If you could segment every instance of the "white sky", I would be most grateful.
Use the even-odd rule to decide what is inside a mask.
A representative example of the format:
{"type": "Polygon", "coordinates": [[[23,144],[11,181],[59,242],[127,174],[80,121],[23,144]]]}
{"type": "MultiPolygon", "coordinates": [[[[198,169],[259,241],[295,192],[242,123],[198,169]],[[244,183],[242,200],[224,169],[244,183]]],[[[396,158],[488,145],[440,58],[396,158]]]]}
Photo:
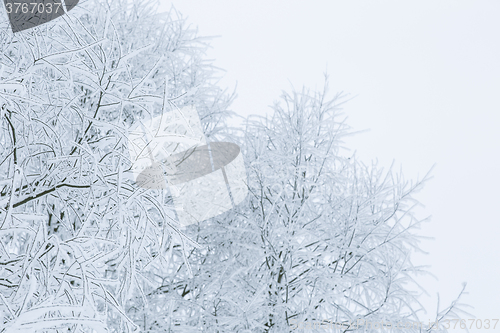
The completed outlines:
{"type": "MultiPolygon", "coordinates": [[[[468,293],[462,300],[476,308],[468,310],[479,320],[500,318],[500,259],[499,193],[500,141],[500,1],[465,1],[461,0],[419,1],[287,1],[173,0],[174,6],[199,28],[199,35],[221,35],[213,41],[208,57],[214,59],[217,66],[228,70],[221,84],[232,88],[238,81],[238,97],[231,109],[242,115],[270,112],[269,105],[280,96],[280,91],[305,86],[322,88],[324,69],[330,74],[331,94],[342,91],[358,96],[343,106],[353,130],[372,129],[345,142],[364,160],[378,159],[382,166],[389,166],[394,158],[396,169],[401,165],[407,179],[421,177],[436,163],[432,179],[417,197],[426,207],[420,211],[421,218],[432,214],[432,220],[424,225],[420,233],[435,239],[423,242],[421,247],[430,254],[414,256],[414,264],[432,264],[430,270],[440,281],[425,277],[418,280],[429,292],[432,297],[422,299],[424,305],[431,306],[428,315],[432,318],[439,291],[442,305],[449,304],[461,289],[461,284],[466,281],[468,293]]],[[[165,9],[170,8],[171,1],[165,0],[165,9]]],[[[500,322],[495,330],[500,331],[500,322]]]]}

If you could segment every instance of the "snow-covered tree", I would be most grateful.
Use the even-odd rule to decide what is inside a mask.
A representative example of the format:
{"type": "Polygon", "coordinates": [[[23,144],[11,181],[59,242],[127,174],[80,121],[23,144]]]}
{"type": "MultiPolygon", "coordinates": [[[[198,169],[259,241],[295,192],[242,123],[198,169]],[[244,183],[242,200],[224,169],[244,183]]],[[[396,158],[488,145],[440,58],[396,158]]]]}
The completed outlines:
{"type": "MultiPolygon", "coordinates": [[[[367,322],[391,322],[418,321],[419,302],[409,285],[420,269],[411,265],[411,251],[419,246],[414,230],[422,222],[412,215],[413,195],[427,179],[412,184],[405,181],[402,175],[361,163],[341,150],[343,138],[351,133],[340,115],[341,94],[328,99],[327,91],[284,93],[268,118],[250,117],[242,130],[229,131],[226,125],[233,96],[217,87],[215,68],[203,58],[207,45],[175,10],[158,15],[157,3],[144,0],[86,0],[65,15],[33,29],[12,33],[5,14],[0,24],[0,298],[1,332],[69,331],[124,332],[138,330],[152,332],[287,332],[305,329],[321,331],[341,323],[344,331],[371,331],[367,322]],[[247,164],[249,197],[233,210],[181,230],[175,218],[170,191],[139,188],[131,177],[128,132],[136,123],[191,104],[198,110],[207,141],[230,140],[239,144],[247,164]]],[[[438,313],[438,318],[453,314],[453,305],[438,313]]]]}
{"type": "Polygon", "coordinates": [[[57,327],[68,327],[72,332],[89,327],[102,331],[106,328],[120,332],[131,331],[137,326],[126,314],[127,303],[134,295],[143,295],[162,284],[166,263],[163,256],[174,240],[181,244],[195,244],[182,234],[172,217],[165,191],[149,191],[135,186],[130,176],[130,165],[126,133],[135,122],[187,105],[194,105],[199,112],[206,137],[211,138],[223,129],[232,97],[216,86],[216,69],[202,58],[208,45],[175,10],[161,14],[157,14],[157,3],[149,1],[82,1],[68,14],[33,29],[12,33],[4,10],[0,27],[0,184],[0,309],[2,332],[29,332],[57,327]]]}
{"type": "MultiPolygon", "coordinates": [[[[194,327],[207,332],[284,332],[308,330],[322,332],[329,328],[333,332],[378,332],[381,323],[394,325],[412,323],[412,327],[403,329],[407,332],[430,331],[429,323],[421,320],[419,313],[423,310],[418,302],[418,286],[413,279],[424,270],[411,264],[411,252],[418,249],[419,237],[415,232],[421,222],[412,212],[417,203],[412,197],[429,177],[415,183],[405,181],[401,173],[380,169],[376,164],[366,165],[342,150],[343,138],[351,134],[340,112],[340,106],[346,100],[340,94],[328,99],[327,83],[323,92],[304,91],[283,94],[269,117],[249,117],[242,135],[233,137],[243,148],[249,173],[248,184],[250,194],[247,202],[223,216],[190,227],[189,233],[203,248],[199,250],[193,250],[188,257],[195,277],[189,276],[185,267],[179,267],[150,298],[158,307],[149,310],[145,330],[188,332],[194,327]]],[[[460,310],[453,304],[436,313],[439,320],[460,315],[460,310]]],[[[444,330],[442,326],[432,327],[432,331],[444,330]]]]}
{"type": "MultiPolygon", "coordinates": [[[[414,231],[422,221],[413,215],[413,209],[418,204],[412,197],[422,186],[428,177],[414,183],[405,181],[401,173],[385,171],[374,164],[366,165],[342,150],[343,138],[350,134],[338,107],[346,100],[340,93],[329,100],[327,94],[328,80],[325,80],[325,88],[323,92],[295,91],[291,94],[284,92],[280,101],[276,102],[271,117],[249,121],[246,131],[245,145],[251,166],[250,178],[251,196],[248,217],[258,234],[259,255],[254,255],[254,269],[248,272],[253,278],[242,277],[242,281],[260,281],[251,284],[254,291],[260,290],[259,302],[253,304],[261,314],[259,322],[266,326],[266,331],[287,331],[287,327],[323,330],[327,328],[350,331],[371,331],[371,323],[419,322],[419,303],[411,285],[421,268],[412,266],[411,259],[412,250],[418,250],[419,237],[414,231]],[[267,286],[259,290],[257,286],[267,286]]],[[[437,316],[458,315],[454,306],[443,309],[437,316]]],[[[412,330],[420,333],[420,327],[412,330]]]]}

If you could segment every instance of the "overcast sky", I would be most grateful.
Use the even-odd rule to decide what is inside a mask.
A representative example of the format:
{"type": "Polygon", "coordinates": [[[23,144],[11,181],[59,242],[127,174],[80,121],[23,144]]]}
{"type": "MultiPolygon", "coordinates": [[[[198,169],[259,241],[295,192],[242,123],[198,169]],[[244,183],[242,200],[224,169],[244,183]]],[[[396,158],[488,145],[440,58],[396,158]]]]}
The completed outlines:
{"type": "MultiPolygon", "coordinates": [[[[215,65],[227,70],[221,85],[233,88],[238,81],[238,97],[231,109],[242,115],[270,113],[269,107],[282,91],[300,87],[322,88],[324,70],[330,75],[331,94],[342,90],[356,97],[343,106],[349,125],[355,130],[371,129],[350,139],[346,143],[364,161],[378,158],[381,166],[388,167],[394,159],[397,170],[401,166],[407,179],[421,178],[435,164],[433,178],[417,197],[426,207],[418,211],[421,218],[432,214],[432,219],[419,232],[435,239],[424,242],[421,247],[430,254],[414,256],[414,264],[432,264],[430,270],[439,280],[422,277],[418,280],[432,296],[421,300],[430,308],[428,316],[432,318],[439,291],[442,305],[449,304],[459,292],[464,281],[468,283],[467,294],[462,300],[473,306],[469,311],[479,320],[500,318],[500,224],[500,178],[498,173],[500,146],[500,1],[313,1],[216,1],[174,0],[173,4],[194,26],[198,26],[200,35],[220,35],[212,41],[208,57],[215,60],[215,65]]],[[[165,1],[165,10],[172,3],[165,1]]]]}

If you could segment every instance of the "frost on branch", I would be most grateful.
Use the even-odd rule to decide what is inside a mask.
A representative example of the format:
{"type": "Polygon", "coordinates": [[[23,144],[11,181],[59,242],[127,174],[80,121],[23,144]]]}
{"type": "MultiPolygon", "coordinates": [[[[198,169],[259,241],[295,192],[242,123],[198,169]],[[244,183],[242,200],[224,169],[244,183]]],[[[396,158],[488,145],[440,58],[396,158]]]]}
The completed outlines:
{"type": "Polygon", "coordinates": [[[185,105],[194,105],[200,114],[205,135],[210,138],[219,134],[229,113],[227,109],[233,97],[214,86],[216,70],[202,59],[207,45],[175,10],[157,15],[157,4],[150,1],[82,1],[67,15],[33,29],[13,34],[3,11],[0,27],[0,331],[13,332],[69,328],[72,332],[87,330],[127,332],[138,328],[127,313],[132,298],[134,307],[146,306],[146,294],[159,287],[169,268],[169,254],[173,251],[184,259],[182,253],[198,245],[178,229],[167,191],[143,190],[131,182],[127,137],[128,130],[136,122],[185,105]]]}

